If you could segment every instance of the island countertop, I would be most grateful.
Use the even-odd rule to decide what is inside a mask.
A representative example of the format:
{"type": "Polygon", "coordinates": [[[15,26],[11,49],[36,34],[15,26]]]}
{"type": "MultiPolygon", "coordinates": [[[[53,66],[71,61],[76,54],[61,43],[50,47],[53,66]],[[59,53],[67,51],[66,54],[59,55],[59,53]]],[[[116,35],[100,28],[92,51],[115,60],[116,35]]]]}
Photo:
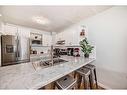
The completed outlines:
{"type": "Polygon", "coordinates": [[[35,70],[33,67],[32,62],[25,63],[21,64],[8,66],[2,67],[0,67],[0,89],[38,89],[58,79],[78,69],[85,65],[90,63],[94,61],[96,59],[92,58],[77,57],[63,56],[60,58],[69,61],[58,65],[57,65],[46,68],[35,70]]]}

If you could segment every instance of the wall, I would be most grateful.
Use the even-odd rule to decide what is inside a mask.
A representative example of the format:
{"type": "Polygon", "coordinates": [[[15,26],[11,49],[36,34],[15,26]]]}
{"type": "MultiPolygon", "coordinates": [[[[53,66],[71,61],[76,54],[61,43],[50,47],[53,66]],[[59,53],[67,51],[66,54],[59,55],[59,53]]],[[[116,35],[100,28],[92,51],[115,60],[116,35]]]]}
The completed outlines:
{"type": "MultiPolygon", "coordinates": [[[[96,45],[96,59],[95,63],[97,67],[97,71],[98,77],[99,82],[106,86],[106,87],[113,88],[127,88],[127,48],[127,41],[126,43],[127,37],[127,7],[123,6],[117,6],[119,7],[114,7],[103,12],[87,19],[82,21],[76,25],[83,25],[87,26],[88,30],[88,38],[91,43],[95,45],[96,45]]],[[[72,30],[76,28],[72,27],[71,26],[72,30]]],[[[73,26],[77,27],[75,25],[73,26]]]]}
{"type": "Polygon", "coordinates": [[[127,49],[127,45],[125,41],[126,41],[127,34],[126,30],[127,32],[127,7],[114,7],[104,12],[86,20],[84,24],[88,24],[87,25],[89,29],[89,40],[94,43],[96,44],[97,50],[97,61],[96,61],[98,66],[111,70],[121,72],[127,72],[127,68],[126,70],[127,65],[126,62],[127,62],[126,55],[127,49]]]}
{"type": "Polygon", "coordinates": [[[118,6],[120,7],[115,7],[108,10],[93,17],[84,22],[86,23],[89,29],[89,40],[96,44],[97,50],[96,48],[97,57],[96,64],[98,68],[98,74],[100,82],[104,83],[106,85],[111,88],[127,88],[127,68],[126,70],[127,64],[127,57],[126,59],[127,51],[127,45],[126,41],[127,35],[127,7],[122,7],[118,6]],[[105,78],[104,76],[105,74],[105,78]]]}

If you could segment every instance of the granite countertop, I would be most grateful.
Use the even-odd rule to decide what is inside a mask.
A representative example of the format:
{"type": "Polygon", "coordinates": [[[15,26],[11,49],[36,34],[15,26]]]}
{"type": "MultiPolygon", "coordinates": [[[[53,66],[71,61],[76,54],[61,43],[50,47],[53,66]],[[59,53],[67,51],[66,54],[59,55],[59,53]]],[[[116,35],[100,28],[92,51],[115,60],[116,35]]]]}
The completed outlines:
{"type": "Polygon", "coordinates": [[[42,68],[35,70],[33,67],[32,62],[26,63],[15,65],[8,66],[2,67],[0,67],[0,89],[38,89],[58,79],[72,72],[85,65],[94,61],[96,59],[92,58],[76,57],[64,56],[60,58],[69,61],[58,65],[57,65],[46,68],[42,68]]]}

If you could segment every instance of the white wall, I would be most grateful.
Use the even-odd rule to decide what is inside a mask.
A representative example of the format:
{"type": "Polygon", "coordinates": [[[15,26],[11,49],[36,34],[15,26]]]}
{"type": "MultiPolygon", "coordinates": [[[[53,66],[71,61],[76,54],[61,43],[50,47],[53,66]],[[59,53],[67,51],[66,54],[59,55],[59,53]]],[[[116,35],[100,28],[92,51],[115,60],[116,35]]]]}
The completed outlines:
{"type": "Polygon", "coordinates": [[[80,22],[72,27],[71,26],[71,30],[75,30],[75,28],[74,27],[76,27],[80,25],[84,25],[87,26],[88,30],[88,38],[91,43],[91,44],[96,45],[96,59],[95,64],[97,65],[98,77],[99,82],[103,83],[104,85],[109,87],[110,88],[127,88],[127,41],[127,7],[123,7],[119,6],[120,7],[114,7],[103,12],[87,19],[80,22]]]}
{"type": "Polygon", "coordinates": [[[99,67],[103,67],[103,68],[119,72],[127,72],[127,68],[126,70],[127,64],[127,57],[126,59],[127,51],[127,45],[126,41],[127,33],[127,7],[116,7],[112,8],[89,19],[85,21],[85,25],[86,23],[89,29],[89,40],[96,44],[97,50],[97,58],[96,62],[99,67]]]}
{"type": "Polygon", "coordinates": [[[96,51],[97,57],[96,64],[99,70],[98,71],[99,81],[111,88],[127,88],[127,49],[127,41],[126,43],[127,37],[127,7],[122,7],[118,6],[120,7],[115,7],[108,10],[93,17],[88,19],[89,20],[84,21],[85,25],[86,23],[89,29],[89,40],[96,44],[96,51]],[[106,75],[105,76],[105,77],[102,76],[106,75]],[[107,70],[107,74],[106,72],[107,70]]]}

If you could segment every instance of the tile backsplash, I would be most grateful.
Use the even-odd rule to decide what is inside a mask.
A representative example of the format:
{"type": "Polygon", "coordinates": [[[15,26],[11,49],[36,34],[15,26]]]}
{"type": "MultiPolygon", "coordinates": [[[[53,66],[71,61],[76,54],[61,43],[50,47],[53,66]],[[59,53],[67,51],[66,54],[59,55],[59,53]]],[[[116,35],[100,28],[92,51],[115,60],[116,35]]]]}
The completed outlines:
{"type": "Polygon", "coordinates": [[[30,49],[38,51],[37,52],[37,54],[41,54],[41,52],[46,53],[50,53],[50,48],[52,47],[33,47],[30,49]]]}

